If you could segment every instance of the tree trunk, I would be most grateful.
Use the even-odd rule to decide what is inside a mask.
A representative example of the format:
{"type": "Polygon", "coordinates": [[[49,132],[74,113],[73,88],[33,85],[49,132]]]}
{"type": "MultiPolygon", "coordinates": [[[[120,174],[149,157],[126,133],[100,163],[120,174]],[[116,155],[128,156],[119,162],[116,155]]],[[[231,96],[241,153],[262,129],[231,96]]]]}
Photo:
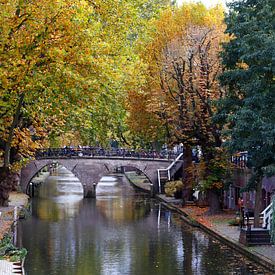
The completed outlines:
{"type": "Polygon", "coordinates": [[[193,188],[193,182],[192,163],[192,150],[190,146],[186,146],[184,150],[183,165],[183,204],[187,201],[192,200],[193,188]]]}
{"type": "Polygon", "coordinates": [[[219,190],[215,189],[209,189],[207,192],[208,199],[209,205],[209,207],[208,214],[211,215],[217,214],[221,212],[221,206],[219,190]]]}
{"type": "Polygon", "coordinates": [[[4,167],[8,168],[10,164],[10,154],[12,139],[13,139],[14,129],[18,126],[18,122],[20,113],[24,98],[24,94],[21,94],[19,97],[18,105],[17,106],[14,114],[12,123],[10,127],[9,132],[8,138],[5,145],[4,158],[4,167]]]}
{"type": "Polygon", "coordinates": [[[255,206],[254,211],[254,227],[260,227],[260,214],[262,210],[262,178],[259,178],[257,179],[256,188],[255,206]]]}
{"type": "Polygon", "coordinates": [[[5,143],[4,158],[4,160],[3,167],[0,167],[0,206],[8,206],[8,202],[9,194],[13,189],[15,189],[18,183],[18,178],[17,174],[11,171],[9,165],[10,167],[11,161],[10,156],[11,146],[15,128],[18,126],[20,112],[23,104],[24,98],[24,94],[20,94],[22,95],[19,95],[19,100],[14,114],[12,123],[9,129],[9,132],[8,137],[5,143]]]}
{"type": "Polygon", "coordinates": [[[9,193],[14,189],[15,189],[18,184],[18,180],[19,178],[17,174],[10,171],[9,168],[4,167],[0,167],[0,206],[8,206],[9,193]]]}

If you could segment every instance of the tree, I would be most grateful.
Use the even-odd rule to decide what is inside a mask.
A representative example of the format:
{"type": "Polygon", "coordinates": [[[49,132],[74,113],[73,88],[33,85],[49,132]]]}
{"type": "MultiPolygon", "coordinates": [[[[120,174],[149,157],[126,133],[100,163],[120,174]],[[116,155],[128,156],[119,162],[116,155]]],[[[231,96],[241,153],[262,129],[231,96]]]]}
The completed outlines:
{"type": "Polygon", "coordinates": [[[91,71],[98,74],[95,52],[92,46],[99,42],[94,40],[96,33],[98,37],[102,34],[96,29],[90,16],[94,12],[86,1],[7,1],[1,4],[0,18],[1,24],[0,57],[1,61],[0,73],[1,81],[0,85],[1,123],[1,137],[0,144],[3,163],[1,170],[1,182],[0,205],[7,204],[8,194],[12,187],[9,183],[14,174],[25,162],[28,158],[34,155],[36,149],[40,147],[45,141],[45,137],[57,126],[63,125],[70,112],[76,105],[82,106],[93,98],[98,84],[89,79],[91,71]]]}
{"type": "Polygon", "coordinates": [[[137,39],[138,37],[140,42],[146,36],[148,20],[157,17],[161,9],[170,3],[166,0],[113,1],[109,1],[99,1],[90,3],[95,10],[90,16],[97,22],[96,29],[101,32],[99,43],[92,46],[97,56],[97,63],[99,75],[94,74],[90,77],[97,80],[97,92],[90,106],[82,106],[73,111],[69,121],[68,119],[64,128],[53,133],[51,139],[54,144],[60,144],[60,140],[66,140],[66,136],[72,136],[71,131],[78,132],[78,143],[94,145],[99,144],[106,147],[111,139],[115,139],[128,146],[131,138],[127,133],[127,126],[125,122],[127,115],[125,108],[127,103],[126,90],[130,89],[134,90],[138,89],[140,78],[136,77],[139,75],[139,60],[134,50],[137,39]]]}
{"type": "Polygon", "coordinates": [[[274,71],[274,43],[275,39],[274,32],[274,3],[270,0],[243,0],[234,2],[230,6],[229,13],[226,18],[227,28],[226,32],[231,36],[230,42],[224,45],[223,60],[225,70],[221,77],[221,82],[226,88],[226,96],[220,103],[220,109],[218,117],[226,126],[227,142],[228,147],[232,152],[241,151],[248,151],[248,165],[252,170],[253,174],[248,187],[256,190],[255,211],[255,216],[254,225],[259,227],[259,214],[261,210],[262,179],[264,175],[269,176],[274,175],[275,171],[275,124],[274,71]]]}
{"type": "Polygon", "coordinates": [[[112,131],[121,132],[123,127],[122,123],[126,115],[123,104],[119,104],[124,98],[125,87],[129,87],[135,85],[126,79],[134,71],[136,59],[132,51],[133,34],[138,34],[140,30],[145,28],[146,19],[141,17],[145,11],[141,8],[148,2],[152,8],[147,15],[153,17],[159,7],[158,3],[167,1],[88,1],[74,0],[16,1],[6,0],[1,2],[0,7],[1,36],[0,41],[0,130],[1,134],[0,143],[0,156],[3,163],[1,170],[1,180],[0,205],[6,204],[9,192],[13,187],[8,182],[16,182],[16,172],[33,156],[38,148],[56,142],[58,137],[69,130],[78,131],[79,138],[85,140],[92,138],[105,144],[112,131]]]}
{"type": "MultiPolygon", "coordinates": [[[[221,158],[221,150],[216,148],[221,146],[220,126],[212,121],[215,108],[212,103],[223,95],[222,91],[217,80],[217,76],[221,71],[221,65],[219,55],[221,48],[221,43],[225,38],[224,34],[223,11],[219,6],[208,10],[201,4],[186,4],[181,9],[169,10],[163,13],[159,21],[154,22],[156,30],[152,40],[142,54],[143,60],[148,64],[147,81],[144,85],[144,91],[140,97],[141,104],[146,105],[146,110],[166,131],[170,144],[183,143],[185,149],[184,164],[184,181],[185,185],[184,194],[185,199],[190,199],[194,182],[191,169],[192,163],[192,147],[199,145],[202,151],[204,165],[199,166],[204,169],[201,175],[200,188],[208,191],[210,196],[210,213],[218,211],[220,207],[218,195],[222,186],[223,168],[217,160],[221,158]]],[[[132,108],[137,109],[138,103],[132,108]]],[[[141,120],[144,116],[138,118],[141,120]]]]}
{"type": "MultiPolygon", "coordinates": [[[[9,191],[14,187],[9,182],[16,182],[13,172],[19,169],[27,157],[32,156],[43,140],[46,134],[52,127],[52,122],[62,121],[66,109],[62,110],[67,104],[70,97],[75,97],[76,89],[70,89],[73,80],[78,78],[78,83],[81,83],[81,79],[75,67],[80,65],[79,59],[83,56],[83,52],[77,52],[81,42],[84,42],[84,30],[87,26],[87,21],[80,17],[90,12],[82,6],[78,11],[74,5],[79,1],[35,1],[7,1],[1,3],[0,19],[1,23],[0,58],[0,101],[1,109],[0,116],[1,128],[0,153],[3,160],[3,166],[0,170],[1,178],[0,205],[6,205],[9,191]],[[74,46],[74,38],[77,41],[74,46]]],[[[88,39],[85,38],[86,44],[80,46],[87,46],[88,39]]]]}

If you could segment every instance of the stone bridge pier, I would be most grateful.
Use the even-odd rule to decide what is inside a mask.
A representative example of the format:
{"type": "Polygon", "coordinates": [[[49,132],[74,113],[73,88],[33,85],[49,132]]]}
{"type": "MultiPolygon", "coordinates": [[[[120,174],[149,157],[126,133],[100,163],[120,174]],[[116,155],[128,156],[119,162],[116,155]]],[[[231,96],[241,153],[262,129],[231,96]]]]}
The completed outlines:
{"type": "Polygon", "coordinates": [[[80,181],[83,187],[84,194],[84,198],[95,197],[95,186],[100,180],[104,176],[115,172],[117,168],[128,166],[136,168],[146,175],[150,181],[154,186],[154,192],[156,193],[158,189],[158,184],[157,169],[162,169],[166,168],[171,164],[173,160],[151,159],[138,159],[114,158],[110,159],[104,158],[52,158],[50,159],[40,159],[30,162],[26,167],[22,168],[21,173],[20,185],[24,193],[29,193],[29,185],[32,179],[41,169],[54,163],[57,163],[63,166],[73,173],[80,181]]]}

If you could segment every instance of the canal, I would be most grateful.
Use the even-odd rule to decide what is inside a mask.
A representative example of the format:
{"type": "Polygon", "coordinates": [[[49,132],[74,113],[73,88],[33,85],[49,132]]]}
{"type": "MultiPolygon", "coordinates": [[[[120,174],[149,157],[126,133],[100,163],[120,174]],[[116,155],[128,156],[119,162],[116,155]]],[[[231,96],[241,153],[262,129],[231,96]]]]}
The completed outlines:
{"type": "Polygon", "coordinates": [[[60,167],[57,174],[49,176],[39,189],[39,194],[32,200],[30,217],[19,222],[17,230],[18,245],[27,248],[28,252],[25,262],[25,271],[27,275],[52,275],[56,274],[65,275],[91,275],[104,274],[113,275],[128,274],[133,275],[174,274],[204,274],[208,275],[217,274],[268,274],[244,257],[198,229],[193,228],[181,221],[177,215],[162,207],[158,201],[150,199],[147,195],[135,190],[124,177],[103,177],[97,188],[97,199],[83,199],[82,187],[79,181],[66,168],[60,167]]]}

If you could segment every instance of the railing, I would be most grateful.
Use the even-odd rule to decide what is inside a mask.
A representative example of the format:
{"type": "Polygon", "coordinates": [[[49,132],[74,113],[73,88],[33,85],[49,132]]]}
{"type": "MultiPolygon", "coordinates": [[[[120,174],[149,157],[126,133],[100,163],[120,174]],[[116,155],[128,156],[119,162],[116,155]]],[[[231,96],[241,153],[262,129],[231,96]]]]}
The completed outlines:
{"type": "Polygon", "coordinates": [[[248,157],[248,153],[246,152],[241,152],[234,154],[231,158],[231,163],[235,164],[236,167],[241,168],[246,168],[247,166],[248,157]]]}
{"type": "Polygon", "coordinates": [[[174,166],[181,158],[183,155],[183,153],[180,153],[175,159],[167,168],[163,169],[159,169],[157,170],[158,180],[159,189],[159,193],[161,193],[161,174],[164,172],[166,175],[168,181],[171,180],[171,170],[174,166]]]}
{"type": "Polygon", "coordinates": [[[262,213],[261,211],[261,215],[263,215],[263,222],[262,227],[268,229],[269,231],[271,227],[271,223],[273,214],[273,202],[271,202],[266,208],[262,213]]]}
{"type": "Polygon", "coordinates": [[[137,158],[142,159],[140,158],[151,159],[164,159],[171,160],[176,158],[178,156],[172,151],[163,152],[151,151],[146,151],[142,150],[138,151],[127,149],[119,148],[121,149],[106,149],[99,147],[86,146],[81,148],[71,148],[67,147],[61,148],[51,148],[41,149],[36,152],[36,158],[39,159],[43,158],[62,157],[70,158],[101,157],[109,157],[132,158],[137,158]]]}

